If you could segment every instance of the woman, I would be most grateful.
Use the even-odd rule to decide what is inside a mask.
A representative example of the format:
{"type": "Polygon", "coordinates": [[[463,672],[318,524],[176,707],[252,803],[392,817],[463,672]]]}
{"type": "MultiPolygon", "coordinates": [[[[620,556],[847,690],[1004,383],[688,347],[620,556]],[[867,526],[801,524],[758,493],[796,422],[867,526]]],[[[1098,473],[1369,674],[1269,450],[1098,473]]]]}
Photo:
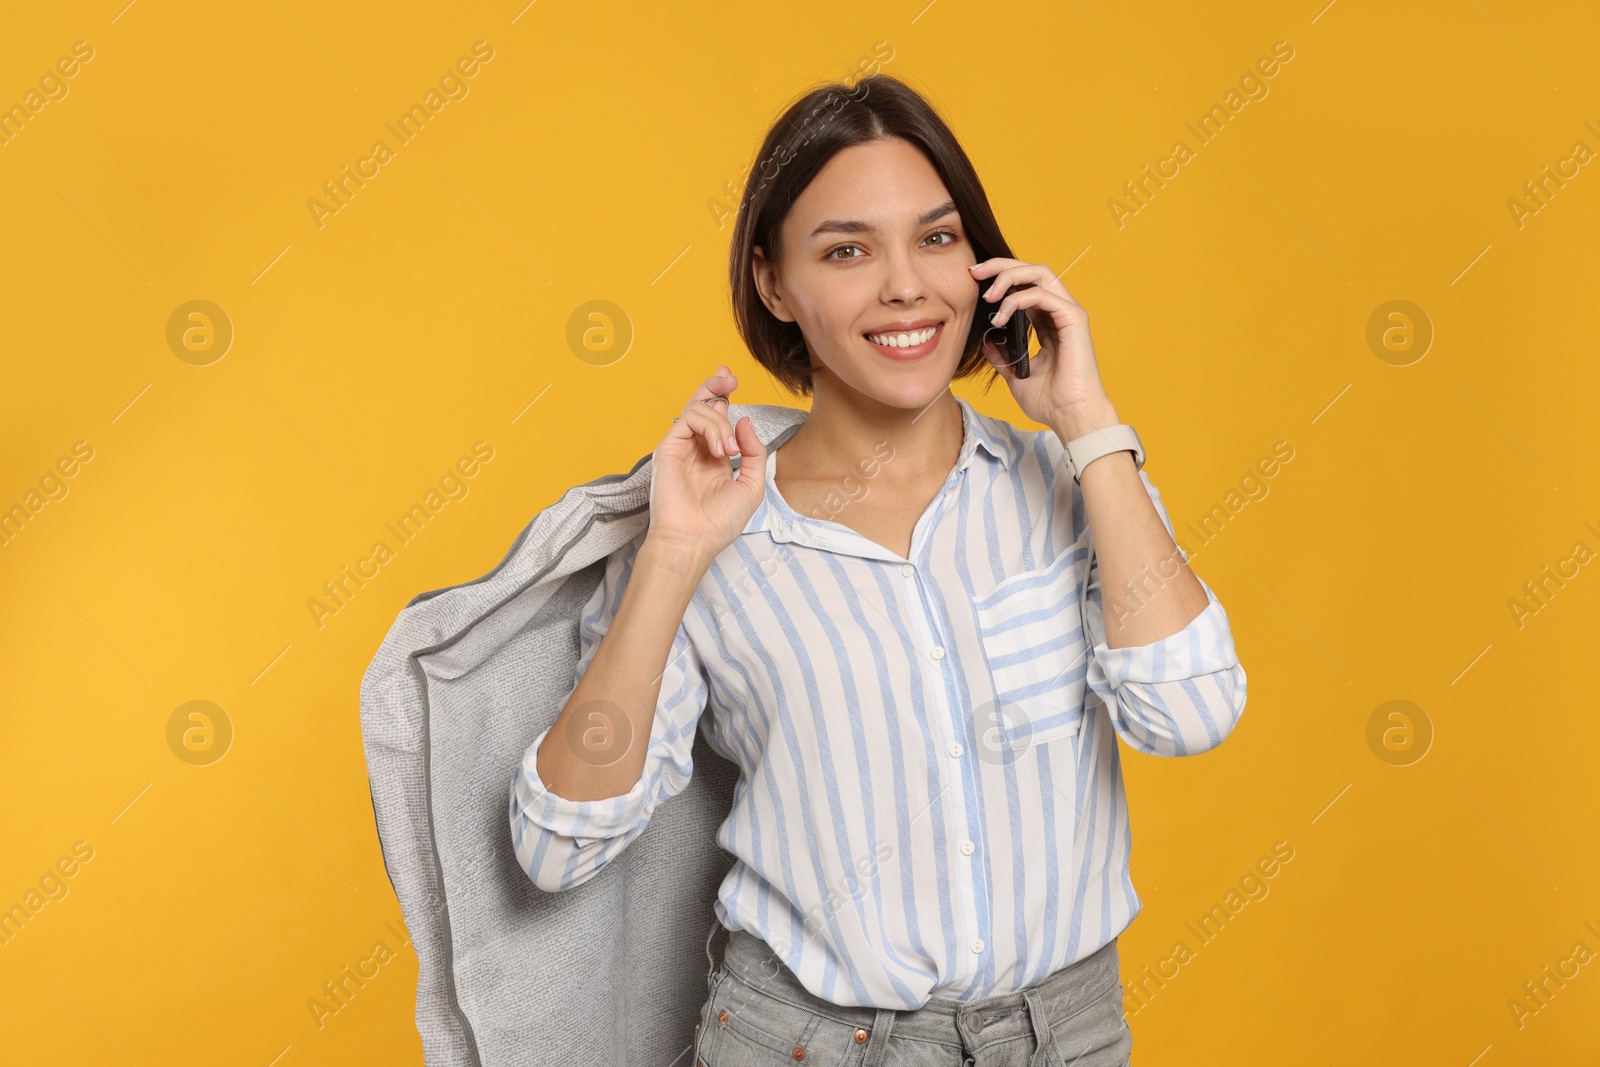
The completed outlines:
{"type": "Polygon", "coordinates": [[[1085,313],[1046,265],[1012,258],[968,158],[931,106],[901,81],[875,74],[854,86],[822,86],[795,103],[768,134],[744,194],[731,248],[735,319],[757,362],[813,405],[803,425],[769,452],[746,418],[730,425],[725,408],[739,381],[725,364],[698,388],[654,452],[648,531],[614,556],[581,621],[582,649],[574,690],[554,725],[531,746],[512,799],[516,854],[542,888],[564,890],[593,876],[643,830],[655,808],[684,789],[704,708],[708,742],[742,771],[717,842],[736,858],[717,895],[716,920],[730,935],[697,1027],[693,1063],[713,1066],[784,1063],[1116,1067],[1128,1063],[1132,1039],[1122,1015],[1116,939],[1141,907],[1128,874],[1130,831],[1115,737],[1150,755],[1190,755],[1218,745],[1241,715],[1247,689],[1222,606],[1184,562],[1139,449],[1101,384],[1085,313]],[[1020,430],[976,411],[949,386],[988,368],[1042,431],[1020,430]],[[999,302],[994,325],[1025,314],[1041,345],[1020,379],[980,318],[980,298],[999,302]]]}

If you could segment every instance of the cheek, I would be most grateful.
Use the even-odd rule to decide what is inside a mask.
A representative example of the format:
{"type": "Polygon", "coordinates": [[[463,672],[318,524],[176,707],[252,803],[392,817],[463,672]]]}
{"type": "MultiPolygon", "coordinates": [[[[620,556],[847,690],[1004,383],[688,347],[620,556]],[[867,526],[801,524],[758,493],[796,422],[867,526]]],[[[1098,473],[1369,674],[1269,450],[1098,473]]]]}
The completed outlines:
{"type": "MultiPolygon", "coordinates": [[[[941,294],[946,303],[958,315],[964,316],[970,321],[972,314],[977,306],[982,289],[977,284],[963,284],[951,288],[941,294]]],[[[982,288],[988,288],[986,283],[982,288]]]]}
{"type": "Polygon", "coordinates": [[[844,320],[834,311],[825,306],[813,308],[813,315],[817,328],[825,338],[833,338],[837,336],[839,330],[843,328],[844,320]]]}
{"type": "Polygon", "coordinates": [[[797,314],[806,330],[816,335],[820,339],[828,339],[836,337],[839,330],[846,329],[852,320],[840,306],[825,293],[810,292],[797,299],[792,298],[797,314]]]}
{"type": "Polygon", "coordinates": [[[978,303],[974,300],[970,305],[959,302],[952,303],[952,318],[947,328],[953,332],[965,335],[975,318],[978,303]]]}

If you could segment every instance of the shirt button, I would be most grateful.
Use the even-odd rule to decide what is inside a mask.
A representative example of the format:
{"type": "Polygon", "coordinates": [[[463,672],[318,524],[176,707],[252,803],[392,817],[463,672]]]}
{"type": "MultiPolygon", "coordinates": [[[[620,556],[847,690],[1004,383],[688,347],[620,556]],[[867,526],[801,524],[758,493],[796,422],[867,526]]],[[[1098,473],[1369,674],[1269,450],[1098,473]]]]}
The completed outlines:
{"type": "Polygon", "coordinates": [[[933,659],[940,660],[944,657],[945,651],[942,645],[936,645],[931,650],[930,654],[933,659]]]}
{"type": "Polygon", "coordinates": [[[975,845],[970,841],[963,841],[959,847],[962,854],[968,856],[972,855],[975,849],[975,845]]]}
{"type": "Polygon", "coordinates": [[[950,755],[954,758],[959,758],[963,752],[963,746],[958,742],[952,742],[949,746],[948,750],[950,755]]]}
{"type": "Polygon", "coordinates": [[[971,951],[976,954],[982,952],[984,948],[984,941],[980,938],[974,938],[970,944],[971,951]]]}
{"type": "Polygon", "coordinates": [[[904,576],[911,577],[915,572],[915,567],[911,564],[907,563],[902,566],[901,571],[904,576]]]}

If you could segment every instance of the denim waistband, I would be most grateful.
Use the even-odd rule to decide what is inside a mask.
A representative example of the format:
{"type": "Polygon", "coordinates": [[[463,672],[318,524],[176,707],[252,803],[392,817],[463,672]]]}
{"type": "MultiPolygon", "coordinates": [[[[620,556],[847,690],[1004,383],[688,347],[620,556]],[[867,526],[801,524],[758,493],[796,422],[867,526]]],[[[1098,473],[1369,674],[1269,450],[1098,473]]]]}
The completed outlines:
{"type": "Polygon", "coordinates": [[[728,931],[722,966],[736,979],[762,993],[828,1019],[873,1033],[882,1029],[897,1035],[974,1051],[983,1045],[1013,1040],[1024,1033],[1033,1035],[1041,1047],[1052,1038],[1051,1026],[1069,1025],[1071,1018],[1120,987],[1119,963],[1116,937],[1080,961],[1056,971],[1032,987],[965,1001],[934,995],[919,1009],[878,1009],[871,1006],[837,1005],[810,992],[761,938],[743,930],[728,931]]]}

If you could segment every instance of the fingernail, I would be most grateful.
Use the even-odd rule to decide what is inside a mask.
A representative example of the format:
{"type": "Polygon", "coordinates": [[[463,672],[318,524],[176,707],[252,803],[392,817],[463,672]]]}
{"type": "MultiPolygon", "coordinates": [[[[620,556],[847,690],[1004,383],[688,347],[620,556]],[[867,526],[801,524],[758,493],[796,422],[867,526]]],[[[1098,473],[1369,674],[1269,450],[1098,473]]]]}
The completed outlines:
{"type": "Polygon", "coordinates": [[[724,455],[723,445],[720,440],[715,440],[714,443],[715,450],[718,455],[724,455]]]}
{"type": "Polygon", "coordinates": [[[728,456],[737,456],[739,453],[739,449],[736,440],[732,437],[728,437],[728,456]]]}

